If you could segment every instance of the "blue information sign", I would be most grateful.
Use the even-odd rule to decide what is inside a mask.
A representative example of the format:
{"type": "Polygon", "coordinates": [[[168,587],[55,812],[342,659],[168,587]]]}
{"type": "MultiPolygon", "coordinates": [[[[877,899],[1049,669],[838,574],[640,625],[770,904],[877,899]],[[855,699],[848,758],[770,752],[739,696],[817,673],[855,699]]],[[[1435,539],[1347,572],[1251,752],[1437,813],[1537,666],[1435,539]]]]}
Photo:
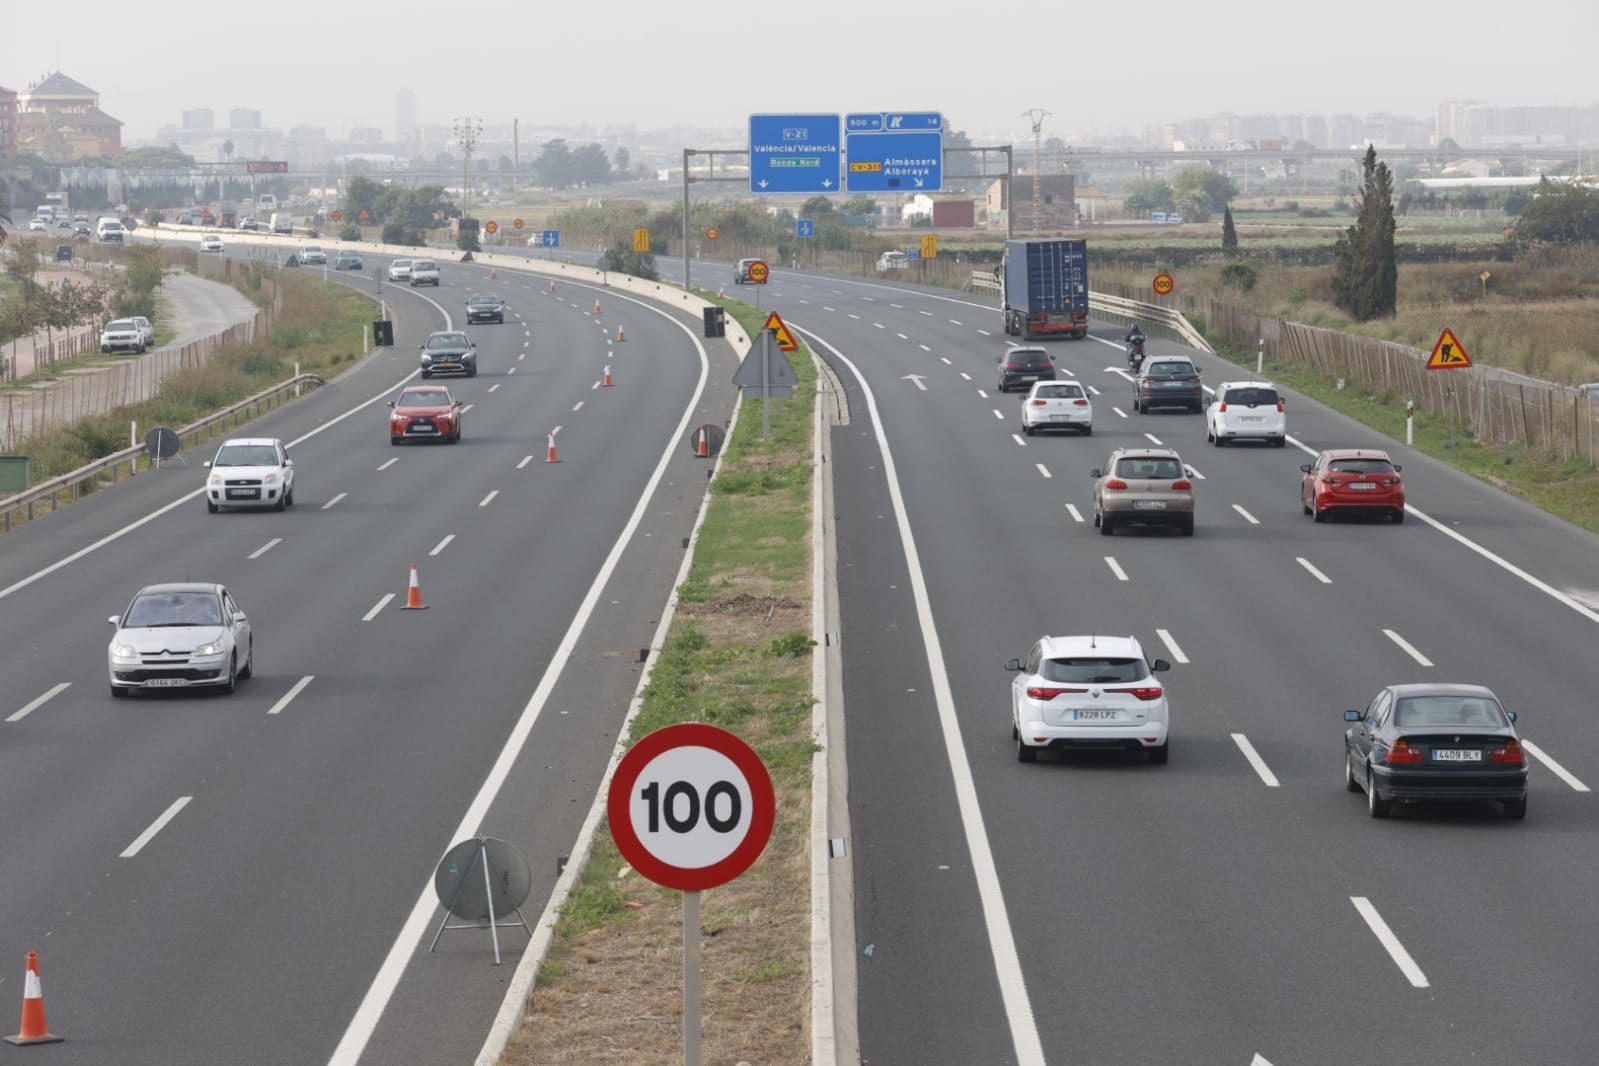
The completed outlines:
{"type": "Polygon", "coordinates": [[[853,192],[940,191],[942,183],[942,115],[937,112],[874,113],[848,115],[846,142],[846,188],[853,192]]]}
{"type": "Polygon", "coordinates": [[[796,235],[800,238],[805,238],[814,237],[815,233],[815,224],[813,219],[796,219],[796,235]]]}
{"type": "Polygon", "coordinates": [[[543,230],[541,233],[541,244],[545,247],[560,247],[560,230],[543,230]]]}
{"type": "Polygon", "coordinates": [[[841,124],[838,114],[752,114],[749,119],[749,151],[750,191],[754,193],[831,193],[841,191],[841,124]]]}

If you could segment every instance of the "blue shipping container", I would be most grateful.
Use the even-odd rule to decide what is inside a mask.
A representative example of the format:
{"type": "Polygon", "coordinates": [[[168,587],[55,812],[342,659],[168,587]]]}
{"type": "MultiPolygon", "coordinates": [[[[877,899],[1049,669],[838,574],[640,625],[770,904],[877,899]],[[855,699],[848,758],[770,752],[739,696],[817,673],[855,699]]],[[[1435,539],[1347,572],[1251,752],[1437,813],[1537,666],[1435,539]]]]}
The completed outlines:
{"type": "Polygon", "coordinates": [[[1088,314],[1088,279],[1085,241],[1049,238],[1006,241],[1003,272],[1004,290],[1004,323],[1006,334],[1026,337],[1061,334],[1078,338],[1086,335],[1088,314]]]}

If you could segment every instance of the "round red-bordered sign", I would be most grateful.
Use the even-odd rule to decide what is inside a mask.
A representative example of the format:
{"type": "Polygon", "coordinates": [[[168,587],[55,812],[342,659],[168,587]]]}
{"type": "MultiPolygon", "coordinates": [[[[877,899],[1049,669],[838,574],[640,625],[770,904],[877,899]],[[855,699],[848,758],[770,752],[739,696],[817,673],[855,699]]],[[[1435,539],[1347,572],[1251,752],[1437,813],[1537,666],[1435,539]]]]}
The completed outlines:
{"type": "Polygon", "coordinates": [[[775,797],[770,776],[756,752],[740,738],[718,727],[689,722],[659,729],[636,742],[619,762],[607,795],[608,826],[623,858],[644,877],[660,885],[686,892],[714,888],[739,876],[753,864],[769,841],[775,819],[775,797]]]}
{"type": "Polygon", "coordinates": [[[713,225],[705,230],[705,237],[710,240],[717,240],[719,237],[719,229],[713,225]]]}
{"type": "Polygon", "coordinates": [[[769,276],[769,267],[764,261],[754,260],[747,269],[747,276],[749,281],[756,284],[765,284],[769,276]]]}
{"type": "Polygon", "coordinates": [[[1155,276],[1152,283],[1153,290],[1156,294],[1164,296],[1174,291],[1175,284],[1172,276],[1168,273],[1161,272],[1155,276]]]}

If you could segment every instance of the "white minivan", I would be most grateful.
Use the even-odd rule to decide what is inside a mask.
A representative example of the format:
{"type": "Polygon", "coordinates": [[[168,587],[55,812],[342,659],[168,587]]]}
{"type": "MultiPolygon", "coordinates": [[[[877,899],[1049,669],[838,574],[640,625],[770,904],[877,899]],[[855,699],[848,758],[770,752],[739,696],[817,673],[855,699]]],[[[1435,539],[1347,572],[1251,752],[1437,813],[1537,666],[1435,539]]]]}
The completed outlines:
{"type": "Polygon", "coordinates": [[[102,242],[113,243],[122,243],[125,238],[125,230],[119,219],[112,217],[102,217],[97,220],[96,231],[97,239],[102,242]]]}
{"type": "Polygon", "coordinates": [[[1206,400],[1206,440],[1218,447],[1242,440],[1263,441],[1274,447],[1284,447],[1286,440],[1286,418],[1282,396],[1273,383],[1256,381],[1222,382],[1206,400]]]}

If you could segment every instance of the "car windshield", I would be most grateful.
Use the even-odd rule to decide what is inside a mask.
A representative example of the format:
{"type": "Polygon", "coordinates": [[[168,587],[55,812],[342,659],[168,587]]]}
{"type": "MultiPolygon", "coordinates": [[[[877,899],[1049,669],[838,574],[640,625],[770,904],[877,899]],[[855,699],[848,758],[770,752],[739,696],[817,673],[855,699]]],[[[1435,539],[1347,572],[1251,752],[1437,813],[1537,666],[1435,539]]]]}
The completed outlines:
{"type": "Polygon", "coordinates": [[[306,246],[304,251],[310,253],[321,253],[322,249],[318,246],[313,245],[311,246],[306,246]]]}
{"type": "Polygon", "coordinates": [[[403,269],[409,269],[411,265],[411,261],[407,260],[395,260],[391,265],[392,268],[403,269]]]}
{"type": "Polygon", "coordinates": [[[107,331],[133,331],[137,330],[137,326],[132,320],[116,320],[109,323],[107,327],[107,331]]]}
{"type": "Polygon", "coordinates": [[[141,595],[134,601],[123,624],[123,628],[140,628],[220,625],[222,621],[219,601],[215,594],[207,592],[181,592],[141,595]]]}
{"type": "Polygon", "coordinates": [[[1035,397],[1050,399],[1069,399],[1082,398],[1084,394],[1081,386],[1073,383],[1040,386],[1035,393],[1035,397]]]}
{"type": "Polygon", "coordinates": [[[1227,389],[1223,398],[1225,403],[1249,406],[1256,405],[1275,405],[1278,401],[1278,397],[1274,389],[1246,387],[1227,389]]]}
{"type": "Polygon", "coordinates": [[[1118,461],[1116,471],[1119,476],[1126,478],[1173,480],[1182,476],[1181,466],[1177,459],[1165,457],[1145,457],[1143,458],[1124,458],[1118,461]]]}
{"type": "Polygon", "coordinates": [[[488,295],[478,295],[470,298],[469,303],[476,305],[496,305],[500,302],[497,297],[488,295]]]}
{"type": "Polygon", "coordinates": [[[1074,657],[1044,660],[1040,673],[1045,679],[1056,682],[1100,684],[1138,681],[1143,679],[1147,672],[1142,659],[1118,657],[1074,657]]]}
{"type": "Polygon", "coordinates": [[[232,467],[275,466],[279,464],[275,448],[270,445],[233,445],[220,448],[212,467],[232,467]]]}
{"type": "Polygon", "coordinates": [[[418,270],[436,270],[436,265],[430,261],[415,261],[412,265],[413,271],[418,270]]]}
{"type": "Polygon", "coordinates": [[[441,332],[430,336],[426,346],[430,348],[464,347],[469,343],[465,333],[455,332],[441,332]]]}
{"type": "Polygon", "coordinates": [[[1502,728],[1508,724],[1507,718],[1497,702],[1487,697],[1436,695],[1404,698],[1398,701],[1395,714],[1395,722],[1400,728],[1433,726],[1446,727],[1467,726],[1502,728]]]}
{"type": "Polygon", "coordinates": [[[1387,474],[1394,472],[1390,460],[1371,458],[1333,459],[1328,466],[1331,473],[1387,474]]]}
{"type": "Polygon", "coordinates": [[[1167,377],[1192,376],[1198,374],[1193,364],[1186,362],[1166,361],[1152,363],[1148,365],[1145,372],[1148,377],[1167,377]]]}
{"type": "Polygon", "coordinates": [[[443,390],[416,390],[405,392],[401,396],[397,406],[406,407],[449,406],[450,401],[448,393],[443,390]]]}

